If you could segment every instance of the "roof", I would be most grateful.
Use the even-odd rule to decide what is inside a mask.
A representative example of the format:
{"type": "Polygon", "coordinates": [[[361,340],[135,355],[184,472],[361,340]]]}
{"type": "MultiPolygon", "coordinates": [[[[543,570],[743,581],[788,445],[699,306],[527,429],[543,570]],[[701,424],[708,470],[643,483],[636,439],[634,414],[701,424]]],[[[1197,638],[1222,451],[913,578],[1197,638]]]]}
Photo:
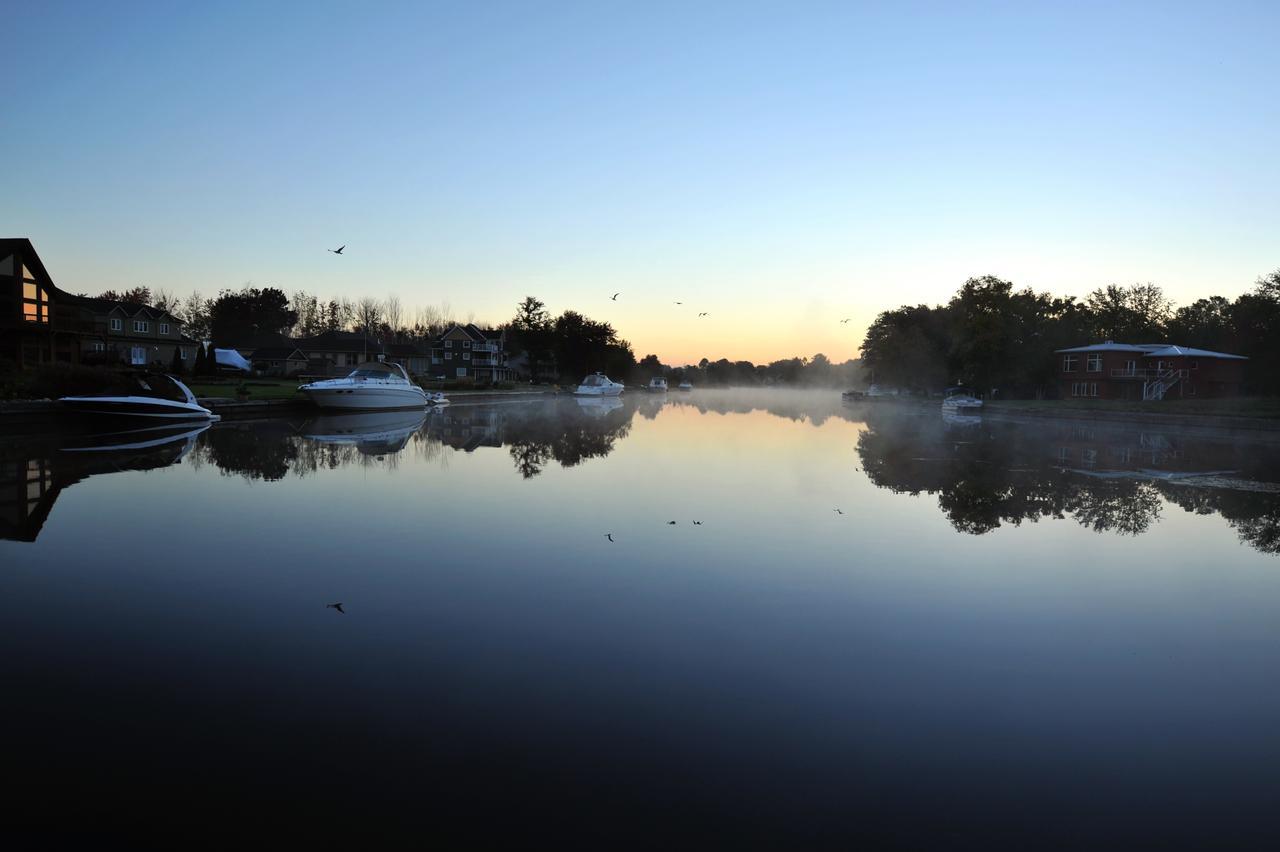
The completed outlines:
{"type": "Polygon", "coordinates": [[[1059,353],[1078,353],[1116,351],[1137,353],[1145,357],[1181,357],[1216,358],[1234,360],[1249,360],[1245,356],[1186,347],[1166,343],[1150,344],[1127,344],[1108,341],[1102,343],[1056,350],[1059,353]]]}
{"type": "Polygon", "coordinates": [[[442,339],[456,329],[460,330],[466,334],[472,340],[478,342],[484,342],[492,340],[501,340],[505,333],[502,329],[492,330],[485,330],[480,328],[473,323],[462,325],[455,323],[443,332],[441,334],[438,339],[442,339]]]}
{"type": "Polygon", "coordinates": [[[1177,357],[1216,358],[1234,360],[1248,360],[1247,356],[1231,354],[1174,345],[1166,347],[1147,353],[1147,357],[1177,357]]]}
{"type": "Polygon", "coordinates": [[[360,332],[352,332],[331,330],[310,338],[301,339],[296,341],[297,347],[304,350],[349,352],[356,350],[365,350],[376,353],[382,351],[382,345],[376,338],[368,336],[360,332]]]}
{"type": "Polygon", "coordinates": [[[261,360],[307,360],[307,356],[296,347],[287,346],[266,346],[255,349],[248,358],[252,361],[261,360]]]}

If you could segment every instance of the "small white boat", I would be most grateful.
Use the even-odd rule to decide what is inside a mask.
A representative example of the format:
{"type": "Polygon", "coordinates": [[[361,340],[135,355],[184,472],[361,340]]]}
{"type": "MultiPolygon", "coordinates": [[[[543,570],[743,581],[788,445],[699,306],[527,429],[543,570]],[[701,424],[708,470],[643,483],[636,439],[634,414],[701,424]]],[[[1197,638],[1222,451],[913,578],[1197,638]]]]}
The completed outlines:
{"type": "Polygon", "coordinates": [[[981,413],[983,406],[983,401],[975,396],[967,389],[960,387],[947,388],[941,407],[944,415],[976,416],[981,413]]]}
{"type": "Polygon", "coordinates": [[[411,380],[402,366],[396,363],[383,363],[371,362],[359,365],[345,378],[318,381],[299,386],[299,390],[321,407],[334,409],[373,410],[421,407],[448,403],[442,393],[430,394],[411,380]]]}
{"type": "Polygon", "coordinates": [[[600,396],[604,397],[620,395],[625,387],[621,384],[614,382],[602,373],[596,373],[585,378],[574,393],[579,396],[585,396],[589,397],[600,396]]]}
{"type": "Polygon", "coordinates": [[[136,379],[141,393],[126,395],[69,396],[58,399],[63,406],[81,413],[100,416],[178,420],[201,419],[213,421],[221,419],[207,408],[199,405],[194,395],[186,385],[172,376],[152,375],[136,379]]]}
{"type": "Polygon", "coordinates": [[[652,377],[645,390],[652,393],[666,393],[668,389],[668,385],[666,379],[661,377],[652,377]]]}
{"type": "Polygon", "coordinates": [[[678,391],[687,392],[694,390],[692,384],[688,381],[684,379],[677,387],[678,391]]]}

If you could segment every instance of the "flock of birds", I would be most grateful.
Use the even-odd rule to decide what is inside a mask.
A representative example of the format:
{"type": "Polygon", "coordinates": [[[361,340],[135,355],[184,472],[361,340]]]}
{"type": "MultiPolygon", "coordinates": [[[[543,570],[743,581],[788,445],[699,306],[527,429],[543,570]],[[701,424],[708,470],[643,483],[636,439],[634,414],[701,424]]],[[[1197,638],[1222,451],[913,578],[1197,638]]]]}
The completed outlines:
{"type": "MultiPolygon", "coordinates": [[[[337,249],[328,249],[326,250],[337,255],[341,255],[345,249],[345,243],[337,249]]],[[[621,291],[613,293],[610,300],[616,302],[618,298],[623,293],[621,291]]],[[[709,316],[710,312],[704,311],[698,313],[696,317],[701,318],[709,316]]],[[[846,324],[850,322],[852,318],[840,319],[840,324],[846,324]]],[[[678,306],[683,305],[683,301],[674,301],[674,304],[678,306]]]]}

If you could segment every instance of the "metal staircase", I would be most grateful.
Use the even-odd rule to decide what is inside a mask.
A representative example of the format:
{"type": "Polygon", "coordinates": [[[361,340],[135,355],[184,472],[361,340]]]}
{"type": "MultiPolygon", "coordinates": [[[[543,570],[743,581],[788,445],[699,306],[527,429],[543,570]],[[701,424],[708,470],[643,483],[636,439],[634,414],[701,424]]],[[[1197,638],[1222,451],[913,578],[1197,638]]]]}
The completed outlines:
{"type": "Polygon", "coordinates": [[[1143,387],[1143,399],[1148,401],[1163,400],[1167,392],[1176,385],[1179,380],[1186,377],[1189,372],[1185,369],[1168,369],[1160,371],[1155,371],[1154,377],[1144,382],[1143,387]]]}

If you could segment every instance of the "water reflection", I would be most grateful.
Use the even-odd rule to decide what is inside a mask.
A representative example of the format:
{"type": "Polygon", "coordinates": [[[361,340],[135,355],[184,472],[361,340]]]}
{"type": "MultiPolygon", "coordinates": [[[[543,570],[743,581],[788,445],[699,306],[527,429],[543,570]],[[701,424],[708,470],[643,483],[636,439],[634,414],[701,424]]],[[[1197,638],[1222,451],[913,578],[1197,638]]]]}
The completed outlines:
{"type": "Polygon", "coordinates": [[[166,467],[178,463],[194,448],[197,437],[210,428],[207,423],[196,426],[187,423],[58,435],[43,434],[4,438],[0,444],[0,539],[35,542],[61,491],[89,477],[126,471],[142,471],[166,467]]]}

